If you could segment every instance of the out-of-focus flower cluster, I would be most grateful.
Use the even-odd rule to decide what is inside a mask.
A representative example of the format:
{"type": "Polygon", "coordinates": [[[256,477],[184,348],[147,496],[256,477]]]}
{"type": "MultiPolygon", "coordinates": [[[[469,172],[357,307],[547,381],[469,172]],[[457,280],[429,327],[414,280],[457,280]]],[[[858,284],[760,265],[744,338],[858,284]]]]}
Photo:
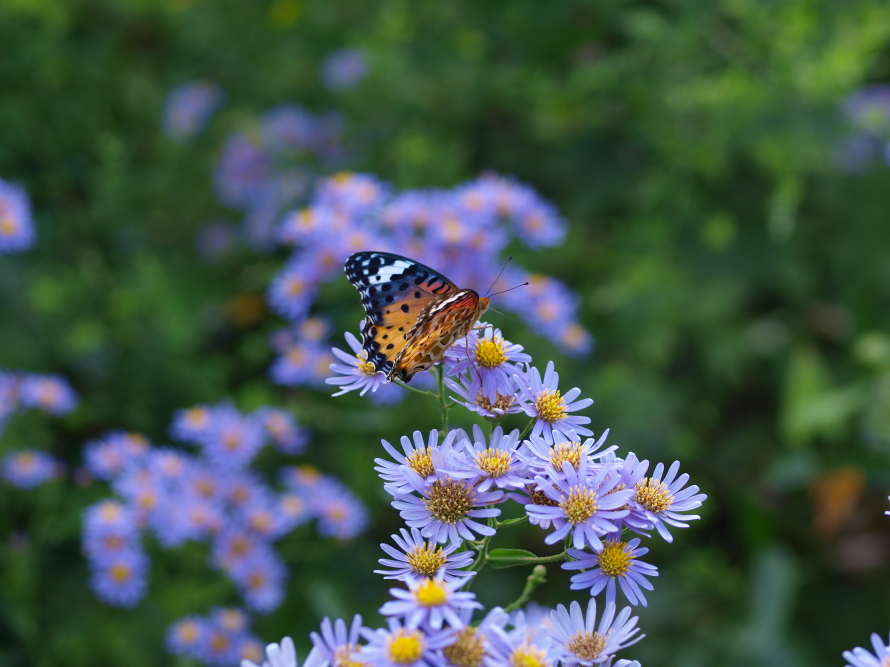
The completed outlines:
{"type": "Polygon", "coordinates": [[[848,171],[861,171],[878,159],[890,165],[890,85],[882,84],[862,88],[848,97],[842,107],[845,118],[852,130],[840,146],[838,153],[838,159],[841,166],[848,171]]]}
{"type": "MultiPolygon", "coordinates": [[[[323,325],[305,323],[317,321],[309,316],[322,282],[340,277],[343,261],[358,250],[377,249],[404,255],[434,268],[440,267],[455,284],[483,291],[491,285],[503,265],[502,253],[513,239],[533,248],[557,245],[564,239],[565,224],[552,205],[541,198],[530,186],[491,173],[449,190],[411,190],[398,193],[371,175],[345,172],[319,182],[310,206],[289,212],[277,230],[278,241],[294,249],[291,259],[270,285],[267,300],[273,309],[293,324],[289,330],[274,338],[273,345],[279,355],[271,371],[273,381],[286,385],[316,384],[325,378],[330,357],[325,350],[323,325]]],[[[529,273],[512,264],[506,268],[495,289],[530,283],[525,287],[510,291],[497,298],[498,303],[522,315],[523,321],[570,353],[584,353],[590,349],[591,337],[577,322],[578,297],[554,278],[529,273]]],[[[359,351],[336,354],[347,365],[359,351]]]]}
{"type": "MultiPolygon", "coordinates": [[[[267,250],[274,245],[275,230],[284,211],[298,202],[308,193],[317,168],[336,164],[342,157],[343,118],[335,111],[315,115],[297,104],[287,104],[273,108],[260,115],[254,124],[231,134],[222,147],[215,171],[216,192],[223,203],[244,213],[243,235],[255,249],[267,250]]],[[[205,254],[206,249],[198,247],[205,254]]]]}
{"type": "MultiPolygon", "coordinates": [[[[0,371],[0,435],[2,435],[7,420],[15,414],[30,409],[35,409],[51,416],[62,416],[72,411],[77,406],[78,396],[62,376],[19,372],[0,371]]],[[[61,475],[64,466],[51,455],[33,448],[7,452],[0,463],[0,477],[9,484],[24,489],[31,489],[61,475]]]]}
{"type": "Polygon", "coordinates": [[[163,115],[163,125],[165,133],[176,143],[185,143],[203,130],[209,120],[224,102],[224,94],[220,85],[214,81],[200,80],[185,83],[173,89],[167,97],[163,115]]]}
{"type": "Polygon", "coordinates": [[[267,407],[245,416],[228,402],[213,406],[199,406],[176,413],[170,431],[173,438],[197,446],[197,455],[166,446],[154,447],[143,436],[116,431],[86,445],[84,457],[86,469],[96,478],[108,481],[117,496],[86,509],[83,526],[83,549],[92,570],[92,588],[103,601],[118,606],[134,606],[145,594],[149,563],[142,541],[147,532],[164,548],[175,548],[190,540],[210,543],[212,566],[224,572],[235,584],[248,607],[263,614],[276,609],[281,601],[287,570],[272,545],[298,526],[317,518],[319,535],[350,539],[359,533],[366,523],[366,510],[340,481],[309,468],[283,467],[278,472],[281,488],[273,488],[249,466],[268,442],[289,455],[302,452],[309,439],[288,411],[267,407]]]}
{"type": "Polygon", "coordinates": [[[215,608],[207,617],[191,616],[181,619],[170,627],[167,637],[167,648],[170,653],[195,659],[212,667],[227,667],[238,664],[241,660],[259,661],[263,653],[263,645],[249,630],[249,618],[243,610],[235,608],[215,608]]]}
{"type": "Polygon", "coordinates": [[[28,249],[35,243],[36,235],[31,210],[30,200],[25,190],[17,184],[0,179],[0,254],[17,253],[28,249]]]}

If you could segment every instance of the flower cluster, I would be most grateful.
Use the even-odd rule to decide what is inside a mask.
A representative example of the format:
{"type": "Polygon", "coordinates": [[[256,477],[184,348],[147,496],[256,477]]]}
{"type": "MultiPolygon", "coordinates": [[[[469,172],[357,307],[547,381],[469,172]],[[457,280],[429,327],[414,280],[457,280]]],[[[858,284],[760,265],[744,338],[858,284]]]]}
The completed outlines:
{"type": "Polygon", "coordinates": [[[848,171],[861,171],[877,158],[890,165],[890,85],[880,84],[862,88],[848,97],[842,107],[843,114],[852,131],[840,146],[838,158],[841,166],[848,171]]]}
{"type": "Polygon", "coordinates": [[[36,409],[52,416],[61,416],[69,413],[77,406],[78,396],[65,378],[57,375],[38,374],[26,372],[16,372],[0,371],[0,433],[6,420],[17,412],[28,409],[36,409]]]}
{"type": "Polygon", "coordinates": [[[225,667],[238,664],[241,660],[255,661],[261,659],[263,652],[263,645],[248,629],[249,618],[243,610],[235,608],[215,608],[207,617],[193,616],[181,619],[171,626],[167,635],[167,649],[172,654],[195,659],[211,667],[225,667]]]}
{"type": "Polygon", "coordinates": [[[290,413],[276,408],[263,408],[245,416],[228,402],[212,406],[198,406],[176,413],[170,431],[173,438],[197,446],[197,455],[169,447],[154,447],[142,436],[118,431],[86,444],[84,464],[93,477],[109,482],[118,497],[95,504],[84,513],[83,548],[91,567],[93,591],[107,604],[133,606],[144,596],[149,562],[142,544],[143,535],[150,532],[163,548],[173,548],[191,540],[208,542],[211,547],[211,562],[235,583],[248,608],[265,613],[279,607],[287,571],[272,544],[300,525],[317,518],[319,535],[350,539],[360,532],[366,523],[366,511],[338,480],[308,468],[286,467],[279,471],[282,488],[276,491],[249,467],[267,442],[289,455],[301,452],[309,440],[290,413]]]}
{"type": "MultiPolygon", "coordinates": [[[[345,258],[358,250],[373,248],[404,255],[433,267],[447,267],[448,278],[459,285],[484,290],[493,284],[504,263],[500,256],[511,241],[516,240],[531,248],[559,245],[565,236],[565,224],[554,208],[527,185],[489,173],[449,190],[411,190],[398,193],[372,175],[344,172],[319,182],[309,206],[287,213],[277,230],[278,241],[294,249],[291,258],[269,287],[267,299],[273,309],[293,324],[288,335],[276,337],[273,345],[280,356],[272,370],[273,381],[287,385],[313,384],[324,378],[321,368],[318,338],[303,336],[302,325],[308,320],[321,283],[339,276],[345,258]]],[[[497,299],[506,307],[521,314],[530,327],[552,339],[567,352],[584,353],[590,349],[591,337],[577,322],[578,299],[566,286],[549,277],[534,275],[508,264],[497,286],[516,286],[526,282],[529,286],[507,292],[497,299]]],[[[356,352],[337,354],[348,364],[356,352]]]]}
{"type": "Polygon", "coordinates": [[[0,254],[21,252],[29,248],[34,244],[36,237],[29,198],[25,190],[16,184],[0,179],[0,254]]]}
{"type": "Polygon", "coordinates": [[[301,200],[309,190],[315,165],[336,163],[343,153],[341,138],[344,126],[341,116],[334,112],[315,115],[296,104],[286,104],[264,112],[253,126],[235,132],[228,137],[222,148],[215,172],[216,192],[223,203],[244,212],[244,234],[248,242],[257,249],[268,249],[274,242],[275,229],[283,212],[301,200]]]}
{"type": "Polygon", "coordinates": [[[163,126],[166,133],[172,140],[178,143],[184,143],[200,132],[205,126],[211,117],[223,103],[225,97],[219,84],[213,81],[200,80],[185,83],[173,89],[167,97],[163,115],[163,126]]]}

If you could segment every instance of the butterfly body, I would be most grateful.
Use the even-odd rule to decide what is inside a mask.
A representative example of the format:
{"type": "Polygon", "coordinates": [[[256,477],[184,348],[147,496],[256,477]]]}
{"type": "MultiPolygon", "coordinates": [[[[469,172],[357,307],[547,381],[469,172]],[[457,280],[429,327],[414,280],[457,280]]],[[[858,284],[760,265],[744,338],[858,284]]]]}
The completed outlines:
{"type": "Polygon", "coordinates": [[[417,373],[428,370],[443,357],[447,349],[470,331],[482,313],[488,308],[489,299],[469,289],[460,289],[441,274],[418,262],[395,254],[365,251],[353,254],[346,260],[345,271],[348,279],[359,291],[367,316],[362,326],[363,348],[377,371],[384,372],[389,380],[397,379],[407,382],[417,373]]]}

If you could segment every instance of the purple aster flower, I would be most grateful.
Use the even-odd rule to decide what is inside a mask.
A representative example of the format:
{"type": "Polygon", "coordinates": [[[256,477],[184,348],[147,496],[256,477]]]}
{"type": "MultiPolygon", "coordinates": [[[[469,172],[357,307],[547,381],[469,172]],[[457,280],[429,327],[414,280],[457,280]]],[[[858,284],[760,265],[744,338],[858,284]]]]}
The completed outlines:
{"type": "Polygon", "coordinates": [[[287,571],[284,565],[271,549],[258,550],[252,557],[246,558],[230,573],[247,605],[251,608],[261,613],[267,613],[276,609],[280,604],[284,595],[284,585],[287,575],[287,571]]]}
{"type": "Polygon", "coordinates": [[[90,562],[97,563],[111,562],[122,557],[127,553],[140,550],[139,542],[140,532],[132,512],[121,504],[113,501],[104,501],[88,508],[84,513],[82,536],[83,550],[90,562]]]}
{"type": "Polygon", "coordinates": [[[233,633],[245,632],[248,628],[248,616],[243,610],[232,607],[218,607],[213,609],[210,615],[210,619],[213,624],[226,630],[233,633]]]}
{"type": "Polygon", "coordinates": [[[514,225],[519,237],[526,246],[536,249],[546,247],[558,246],[563,242],[566,231],[566,223],[559,215],[555,206],[544,200],[531,188],[527,186],[517,186],[522,189],[512,216],[514,225]]]}
{"type": "Polygon", "coordinates": [[[405,476],[412,487],[421,497],[410,495],[397,497],[392,503],[409,527],[419,528],[422,535],[440,543],[449,541],[453,544],[459,544],[464,540],[476,540],[474,532],[485,536],[493,535],[496,530],[473,519],[500,516],[501,510],[489,506],[502,501],[505,495],[500,490],[483,493],[478,492],[472,485],[462,480],[454,480],[447,476],[438,476],[427,484],[414,470],[406,469],[405,476]]]}
{"type": "Polygon", "coordinates": [[[367,361],[367,352],[363,350],[361,342],[350,332],[345,332],[345,339],[354,353],[351,355],[335,347],[331,349],[333,353],[342,363],[331,364],[330,370],[341,375],[329,377],[325,380],[326,384],[340,386],[339,390],[332,396],[339,396],[354,390],[360,390],[360,396],[364,396],[367,391],[375,392],[384,385],[390,384],[384,373],[379,373],[371,363],[367,361]]]}
{"type": "Polygon", "coordinates": [[[516,450],[519,445],[519,430],[515,429],[509,435],[505,435],[501,426],[496,426],[488,441],[479,425],[473,425],[473,440],[463,440],[458,444],[458,448],[446,458],[446,473],[456,479],[473,480],[478,492],[485,492],[494,487],[502,489],[521,489],[530,483],[525,463],[516,450]]]}
{"type": "Polygon", "coordinates": [[[235,650],[242,664],[251,663],[262,660],[264,653],[264,648],[259,639],[252,635],[246,633],[237,637],[235,641],[236,646],[235,650]]]}
{"type": "Polygon", "coordinates": [[[147,557],[141,550],[136,549],[122,552],[113,557],[97,562],[90,563],[91,569],[90,585],[93,590],[102,601],[112,606],[127,607],[133,607],[141,600],[145,593],[147,585],[147,573],[149,562],[147,557]]]}
{"type": "Polygon", "coordinates": [[[39,409],[49,414],[59,416],[71,412],[77,404],[78,400],[77,395],[65,379],[55,375],[45,375],[32,374],[24,376],[20,388],[20,401],[23,406],[39,409]]]}
{"type": "Polygon", "coordinates": [[[587,570],[572,576],[570,589],[575,590],[583,590],[589,587],[591,596],[597,596],[605,587],[606,593],[606,603],[614,603],[616,599],[616,580],[620,585],[621,589],[631,605],[648,605],[641,589],[653,590],[653,585],[645,578],[658,576],[657,568],[636,559],[648,553],[648,548],[639,548],[640,538],[635,538],[627,542],[616,540],[607,540],[600,552],[591,553],[570,548],[567,553],[576,560],[561,564],[564,570],[587,570]]]}
{"type": "Polygon", "coordinates": [[[500,330],[486,324],[481,336],[474,330],[454,344],[446,354],[446,359],[454,363],[448,370],[448,375],[453,376],[468,372],[482,385],[480,392],[492,405],[496,402],[498,395],[509,396],[516,390],[511,376],[517,371],[516,363],[531,363],[531,356],[522,352],[523,347],[505,340],[500,330]]]}
{"type": "Polygon", "coordinates": [[[27,449],[10,452],[4,456],[0,465],[0,473],[4,481],[13,486],[24,489],[33,489],[58,476],[60,464],[55,458],[43,452],[36,450],[27,449]]]}
{"type": "Polygon", "coordinates": [[[513,629],[507,630],[501,627],[491,627],[488,633],[489,643],[489,650],[484,659],[484,667],[501,667],[505,665],[519,665],[531,667],[555,667],[556,661],[553,657],[553,643],[547,633],[537,631],[526,624],[524,615],[520,612],[513,616],[513,629]]]}
{"type": "MultiPolygon", "coordinates": [[[[289,637],[284,637],[280,644],[275,643],[271,643],[266,647],[265,654],[267,659],[263,663],[263,667],[299,667],[298,660],[293,640],[289,637]]],[[[245,658],[241,663],[241,667],[259,667],[256,663],[245,658]]],[[[312,667],[315,663],[308,658],[303,667],[312,667]]]]}
{"type": "Polygon", "coordinates": [[[224,145],[218,161],[215,173],[215,183],[218,195],[223,203],[237,207],[249,205],[251,199],[257,195],[273,176],[273,167],[271,159],[260,142],[244,133],[236,132],[229,136],[224,145]]]}
{"type": "Polygon", "coordinates": [[[556,328],[555,337],[555,342],[559,348],[576,357],[584,356],[590,353],[594,346],[594,340],[592,335],[577,322],[567,322],[556,328]]]}
{"type": "Polygon", "coordinates": [[[306,316],[317,292],[318,278],[315,271],[308,268],[302,263],[291,262],[272,280],[267,297],[268,302],[272,309],[287,319],[298,320],[306,316]]]}
{"type": "Polygon", "coordinates": [[[200,444],[209,432],[215,414],[218,408],[204,405],[198,405],[191,408],[178,410],[174,413],[174,417],[169,429],[170,436],[179,441],[200,444]]]}
{"type": "Polygon", "coordinates": [[[202,439],[204,455],[216,466],[227,469],[237,469],[250,463],[264,444],[264,432],[262,423],[256,419],[244,416],[233,407],[228,406],[224,409],[217,409],[208,432],[202,439]]]}
{"type": "Polygon", "coordinates": [[[365,507],[351,491],[338,481],[329,476],[325,476],[321,491],[313,500],[313,508],[319,517],[318,530],[320,537],[334,537],[344,540],[352,539],[365,530],[368,523],[368,513],[365,507]]]}
{"type": "Polygon", "coordinates": [[[369,642],[354,655],[357,661],[379,667],[438,667],[437,651],[449,645],[453,639],[452,631],[448,629],[437,631],[428,631],[418,628],[413,629],[405,628],[396,618],[388,618],[388,629],[376,629],[362,628],[361,634],[369,642]]]}
{"type": "Polygon", "coordinates": [[[16,184],[0,179],[0,254],[19,252],[26,250],[34,244],[36,236],[32,217],[30,201],[25,190],[16,184]]]}
{"type": "Polygon", "coordinates": [[[286,104],[274,108],[264,113],[260,121],[264,145],[273,151],[312,151],[317,143],[317,130],[318,124],[315,116],[296,104],[286,104]]]}
{"type": "Polygon", "coordinates": [[[708,497],[704,494],[698,494],[699,488],[696,484],[683,489],[689,479],[689,475],[685,473],[677,477],[680,465],[679,461],[675,461],[664,476],[664,464],[658,463],[651,477],[645,477],[635,485],[631,499],[645,514],[645,518],[654,525],[658,532],[665,541],[672,542],[672,537],[666,525],[684,528],[689,526],[685,521],[699,519],[699,515],[688,515],[683,513],[701,506],[702,502],[708,497]]]}
{"type": "Polygon", "coordinates": [[[609,434],[609,429],[606,429],[597,441],[590,437],[582,443],[573,432],[567,435],[567,440],[559,442],[547,442],[542,437],[533,435],[524,444],[525,460],[532,472],[538,475],[543,475],[550,471],[562,475],[562,462],[569,462],[575,470],[579,469],[582,459],[587,461],[589,467],[595,460],[606,457],[618,447],[613,445],[599,452],[609,434]]]}
{"type": "Polygon", "coordinates": [[[218,626],[208,621],[206,630],[197,648],[195,658],[209,667],[230,667],[239,663],[239,643],[240,635],[218,626]]]}
{"type": "Polygon", "coordinates": [[[543,381],[537,368],[532,367],[523,375],[514,374],[514,378],[520,388],[524,412],[536,421],[531,435],[540,435],[549,443],[558,437],[574,437],[574,433],[583,436],[591,436],[592,432],[580,425],[590,423],[590,418],[568,414],[587,407],[593,403],[592,399],[575,400],[581,393],[580,389],[574,388],[562,396],[558,388],[559,377],[555,370],[552,360],[547,366],[543,381]]]}
{"type": "Polygon", "coordinates": [[[475,572],[463,570],[474,561],[474,554],[470,551],[455,552],[460,546],[454,543],[443,548],[432,541],[425,540],[418,529],[411,528],[410,533],[402,527],[400,536],[395,534],[391,536],[401,550],[400,551],[386,544],[379,545],[391,558],[380,559],[379,563],[395,570],[374,570],[378,574],[383,574],[385,579],[395,579],[405,581],[412,581],[424,578],[440,578],[445,581],[459,579],[465,582],[468,577],[474,576],[475,572]]]}
{"type": "Polygon", "coordinates": [[[453,639],[451,644],[441,651],[441,667],[482,667],[485,657],[489,652],[490,641],[489,636],[493,628],[503,629],[509,621],[509,617],[501,607],[494,607],[475,625],[471,625],[473,609],[461,609],[459,615],[463,626],[451,629],[453,639]]]}
{"type": "Polygon", "coordinates": [[[551,615],[554,626],[552,636],[558,647],[558,657],[564,667],[579,665],[601,665],[611,659],[616,652],[641,640],[645,635],[636,636],[640,629],[636,627],[638,617],[630,617],[631,609],[627,606],[615,617],[615,603],[607,603],[598,626],[596,626],[596,599],[590,598],[585,619],[580,605],[577,601],[571,602],[570,611],[561,603],[551,615]]]}
{"type": "Polygon", "coordinates": [[[545,544],[553,544],[567,538],[571,534],[574,547],[582,550],[586,544],[598,552],[603,546],[600,536],[619,530],[613,521],[624,516],[629,512],[624,507],[634,493],[631,489],[617,489],[618,477],[609,475],[611,468],[604,466],[588,479],[586,459],[582,460],[577,472],[568,461],[563,462],[563,474],[559,475],[552,471],[548,473],[548,478],[536,477],[537,486],[555,505],[526,505],[526,510],[532,522],[552,521],[556,530],[545,538],[545,544]]]}
{"type": "Polygon", "coordinates": [[[138,434],[119,431],[104,434],[101,438],[88,442],[85,446],[83,457],[85,466],[90,473],[98,479],[105,481],[110,481],[128,469],[141,464],[144,460],[149,451],[149,442],[144,436],[138,434]]]}
{"type": "Polygon", "coordinates": [[[295,455],[304,452],[308,444],[309,438],[308,433],[298,426],[293,414],[286,410],[273,408],[265,408],[257,412],[257,416],[263,425],[268,436],[277,450],[286,454],[295,455]]]}
{"type": "Polygon", "coordinates": [[[310,636],[313,646],[307,661],[311,662],[319,667],[348,667],[357,663],[351,657],[359,648],[358,642],[362,625],[362,617],[356,613],[348,630],[345,621],[338,619],[332,624],[328,616],[324,618],[320,627],[321,633],[311,632],[310,636]]]}
{"type": "Polygon", "coordinates": [[[334,359],[326,345],[316,341],[297,341],[282,351],[282,355],[274,361],[269,373],[273,382],[286,386],[313,385],[317,384],[321,385],[329,375],[329,368],[334,359]]]}
{"type": "Polygon", "coordinates": [[[886,645],[877,633],[871,634],[871,640],[873,651],[872,653],[861,647],[857,647],[850,651],[846,651],[841,655],[847,663],[846,667],[882,667],[887,664],[890,659],[890,641],[886,645]]]}
{"type": "Polygon", "coordinates": [[[323,180],[319,183],[317,191],[318,202],[354,214],[378,206],[385,200],[389,193],[389,187],[375,176],[368,174],[343,171],[323,180]]]}
{"type": "Polygon", "coordinates": [[[172,624],[167,632],[165,643],[168,651],[173,654],[188,657],[196,657],[200,646],[210,629],[206,620],[195,616],[190,616],[181,619],[172,624]]]}
{"type": "Polygon", "coordinates": [[[355,49],[343,49],[334,52],[323,61],[321,68],[321,79],[326,88],[333,90],[343,90],[353,88],[366,76],[368,69],[366,58],[362,51],[355,49]]]}
{"type": "Polygon", "coordinates": [[[430,432],[428,442],[424,440],[422,433],[418,431],[413,432],[413,442],[406,436],[402,436],[400,440],[404,454],[400,453],[384,439],[380,442],[395,462],[377,458],[373,461],[378,465],[374,468],[384,481],[384,489],[395,497],[411,493],[414,488],[407,475],[408,471],[412,471],[425,480],[429,480],[443,467],[445,455],[452,451],[454,442],[466,436],[461,429],[451,430],[446,436],[441,445],[438,444],[439,432],[435,429],[430,432]]]}
{"type": "Polygon", "coordinates": [[[259,554],[271,552],[271,548],[268,542],[245,527],[237,525],[227,524],[217,533],[213,536],[212,555],[212,562],[226,572],[233,572],[246,561],[250,559],[260,559],[259,554]]]}
{"type": "Polygon", "coordinates": [[[408,581],[409,590],[393,588],[389,593],[396,599],[387,602],[380,608],[380,613],[385,616],[395,616],[403,619],[407,628],[412,629],[421,627],[439,630],[446,621],[453,628],[460,628],[463,624],[458,613],[460,609],[479,609],[483,606],[476,601],[474,593],[458,591],[466,583],[461,580],[447,582],[440,578],[434,579],[422,578],[408,581]]]}
{"type": "Polygon", "coordinates": [[[174,142],[183,143],[202,130],[211,116],[221,105],[223,101],[223,92],[218,83],[211,81],[193,81],[181,85],[173,89],[168,96],[164,110],[163,125],[166,133],[174,142]]]}
{"type": "Polygon", "coordinates": [[[469,379],[466,387],[450,378],[444,378],[445,385],[457,395],[450,398],[471,411],[490,420],[500,420],[507,414],[514,414],[524,411],[517,398],[515,391],[505,395],[497,394],[493,403],[482,393],[479,379],[471,376],[465,376],[464,380],[469,379]]]}

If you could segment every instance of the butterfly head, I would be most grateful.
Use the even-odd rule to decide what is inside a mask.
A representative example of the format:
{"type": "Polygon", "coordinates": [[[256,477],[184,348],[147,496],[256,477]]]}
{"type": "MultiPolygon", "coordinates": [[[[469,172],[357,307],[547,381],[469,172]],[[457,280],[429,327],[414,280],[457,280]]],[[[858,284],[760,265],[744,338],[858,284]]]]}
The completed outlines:
{"type": "Polygon", "coordinates": [[[480,314],[481,314],[487,311],[489,307],[491,298],[487,297],[480,297],[479,302],[480,314]]]}

